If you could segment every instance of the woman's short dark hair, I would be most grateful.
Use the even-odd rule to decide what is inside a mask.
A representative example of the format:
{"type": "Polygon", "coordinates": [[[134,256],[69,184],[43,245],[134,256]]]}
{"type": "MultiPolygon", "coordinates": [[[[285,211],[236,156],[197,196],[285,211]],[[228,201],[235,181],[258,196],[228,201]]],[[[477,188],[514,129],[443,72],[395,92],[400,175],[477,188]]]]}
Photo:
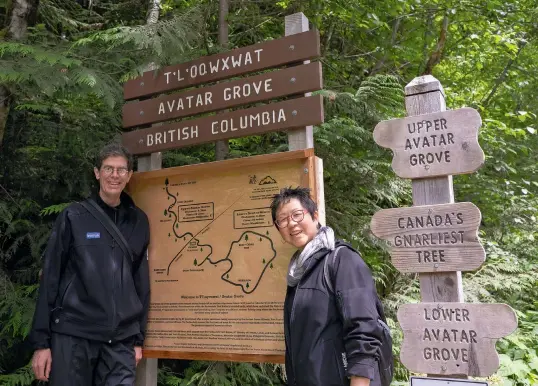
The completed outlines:
{"type": "Polygon", "coordinates": [[[311,190],[308,188],[296,187],[298,188],[287,187],[280,190],[278,194],[274,195],[270,206],[271,210],[272,218],[273,222],[276,221],[276,217],[277,211],[281,206],[287,204],[292,199],[296,199],[300,202],[304,209],[308,211],[312,218],[314,218],[314,213],[318,210],[317,205],[310,195],[311,190]]]}
{"type": "Polygon", "coordinates": [[[106,145],[101,149],[96,159],[95,166],[98,169],[100,169],[104,160],[110,157],[115,157],[119,156],[125,158],[127,161],[127,166],[129,171],[133,170],[134,165],[133,156],[124,146],[117,142],[113,142],[106,145]]]}

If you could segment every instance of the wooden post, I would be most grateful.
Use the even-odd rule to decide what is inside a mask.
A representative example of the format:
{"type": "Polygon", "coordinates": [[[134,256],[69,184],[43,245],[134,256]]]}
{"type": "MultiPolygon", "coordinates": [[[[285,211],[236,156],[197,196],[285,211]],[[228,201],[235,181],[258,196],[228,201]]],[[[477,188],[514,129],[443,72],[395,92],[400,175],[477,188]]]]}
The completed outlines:
{"type": "MultiPolygon", "coordinates": [[[[413,116],[438,112],[446,111],[445,93],[441,84],[436,78],[430,75],[416,78],[405,87],[405,103],[408,116],[413,116]]],[[[461,271],[455,272],[425,273],[419,274],[421,295],[422,302],[464,302],[461,271]]],[[[436,178],[416,179],[412,180],[413,206],[438,204],[454,203],[453,180],[451,175],[436,178]]],[[[434,375],[438,377],[450,377],[450,375],[434,375]]],[[[451,376],[455,378],[468,378],[465,376],[451,376]]]]}
{"type": "MultiPolygon", "coordinates": [[[[446,110],[445,96],[443,88],[439,81],[431,75],[426,75],[415,79],[405,87],[405,100],[408,116],[413,116],[438,112],[446,110]]],[[[421,298],[423,302],[463,302],[463,290],[461,272],[452,272],[420,274],[421,298]]],[[[412,185],[414,206],[450,203],[454,202],[452,175],[443,177],[413,180],[412,185]]]]}
{"type": "MultiPolygon", "coordinates": [[[[314,148],[313,126],[305,126],[307,127],[288,131],[288,142],[290,151],[310,148],[314,148]]],[[[323,176],[323,163],[321,159],[317,158],[316,161],[316,191],[315,193],[318,204],[318,214],[320,222],[324,225],[326,224],[325,217],[324,189],[323,176]]],[[[285,37],[303,32],[309,31],[309,22],[306,16],[301,12],[285,16],[285,37]]],[[[305,96],[311,96],[311,93],[306,93],[305,96]]],[[[310,63],[310,61],[304,61],[304,64],[310,63]]]]}
{"type": "MultiPolygon", "coordinates": [[[[157,386],[158,366],[158,358],[143,358],[139,363],[136,370],[136,386],[157,386]]],[[[147,156],[139,157],[137,170],[142,172],[143,171],[158,170],[162,168],[162,152],[154,153],[147,156]]]]}
{"type": "MultiPolygon", "coordinates": [[[[307,127],[290,131],[288,133],[288,137],[289,149],[290,151],[308,148],[314,148],[313,131],[313,126],[307,126],[307,127]]],[[[309,29],[309,22],[305,15],[301,12],[299,12],[285,17],[285,36],[288,36],[308,31],[309,29]]],[[[311,96],[311,92],[304,95],[307,96],[311,96]]],[[[311,61],[304,61],[305,65],[311,61]]]]}

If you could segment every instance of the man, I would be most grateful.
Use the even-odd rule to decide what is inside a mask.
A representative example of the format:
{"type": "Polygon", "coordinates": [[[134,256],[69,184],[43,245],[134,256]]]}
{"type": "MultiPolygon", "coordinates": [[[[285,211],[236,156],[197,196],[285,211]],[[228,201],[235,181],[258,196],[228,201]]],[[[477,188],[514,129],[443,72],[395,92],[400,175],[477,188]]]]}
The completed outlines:
{"type": "Polygon", "coordinates": [[[100,189],[92,198],[114,223],[126,240],[131,251],[130,256],[123,251],[118,241],[88,209],[90,202],[72,204],[59,215],[46,248],[39,292],[30,339],[35,349],[32,365],[37,380],[49,381],[52,386],[104,385],[109,386],[134,385],[136,365],[141,358],[149,303],[149,273],[147,257],[147,249],[149,242],[149,222],[144,212],[135,206],[131,198],[123,190],[133,174],[133,159],[126,149],[118,144],[109,144],[100,151],[94,170],[100,189]]]}

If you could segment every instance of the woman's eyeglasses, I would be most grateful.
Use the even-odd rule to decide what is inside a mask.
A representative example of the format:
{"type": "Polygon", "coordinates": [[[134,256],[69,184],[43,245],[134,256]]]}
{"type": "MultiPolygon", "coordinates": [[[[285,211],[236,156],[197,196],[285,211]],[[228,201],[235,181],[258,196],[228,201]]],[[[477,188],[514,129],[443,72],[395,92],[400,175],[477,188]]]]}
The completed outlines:
{"type": "Polygon", "coordinates": [[[284,228],[288,226],[290,219],[294,221],[296,223],[300,223],[304,218],[305,212],[303,209],[299,209],[294,211],[289,215],[283,218],[275,220],[275,225],[279,228],[284,228]]]}

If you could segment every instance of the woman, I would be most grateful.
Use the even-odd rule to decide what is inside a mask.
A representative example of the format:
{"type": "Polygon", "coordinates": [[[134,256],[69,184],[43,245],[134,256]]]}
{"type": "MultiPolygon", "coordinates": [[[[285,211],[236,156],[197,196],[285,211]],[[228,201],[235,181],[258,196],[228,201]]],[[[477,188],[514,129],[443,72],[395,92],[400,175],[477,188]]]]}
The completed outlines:
{"type": "Polygon", "coordinates": [[[274,197],[271,206],[273,220],[284,241],[298,248],[290,262],[287,280],[288,285],[284,309],[284,318],[286,353],[286,370],[289,386],[381,386],[380,373],[377,359],[383,336],[383,327],[378,321],[383,316],[370,271],[358,253],[347,244],[335,239],[333,231],[330,227],[322,227],[318,220],[317,206],[305,188],[284,188],[274,197]]]}

